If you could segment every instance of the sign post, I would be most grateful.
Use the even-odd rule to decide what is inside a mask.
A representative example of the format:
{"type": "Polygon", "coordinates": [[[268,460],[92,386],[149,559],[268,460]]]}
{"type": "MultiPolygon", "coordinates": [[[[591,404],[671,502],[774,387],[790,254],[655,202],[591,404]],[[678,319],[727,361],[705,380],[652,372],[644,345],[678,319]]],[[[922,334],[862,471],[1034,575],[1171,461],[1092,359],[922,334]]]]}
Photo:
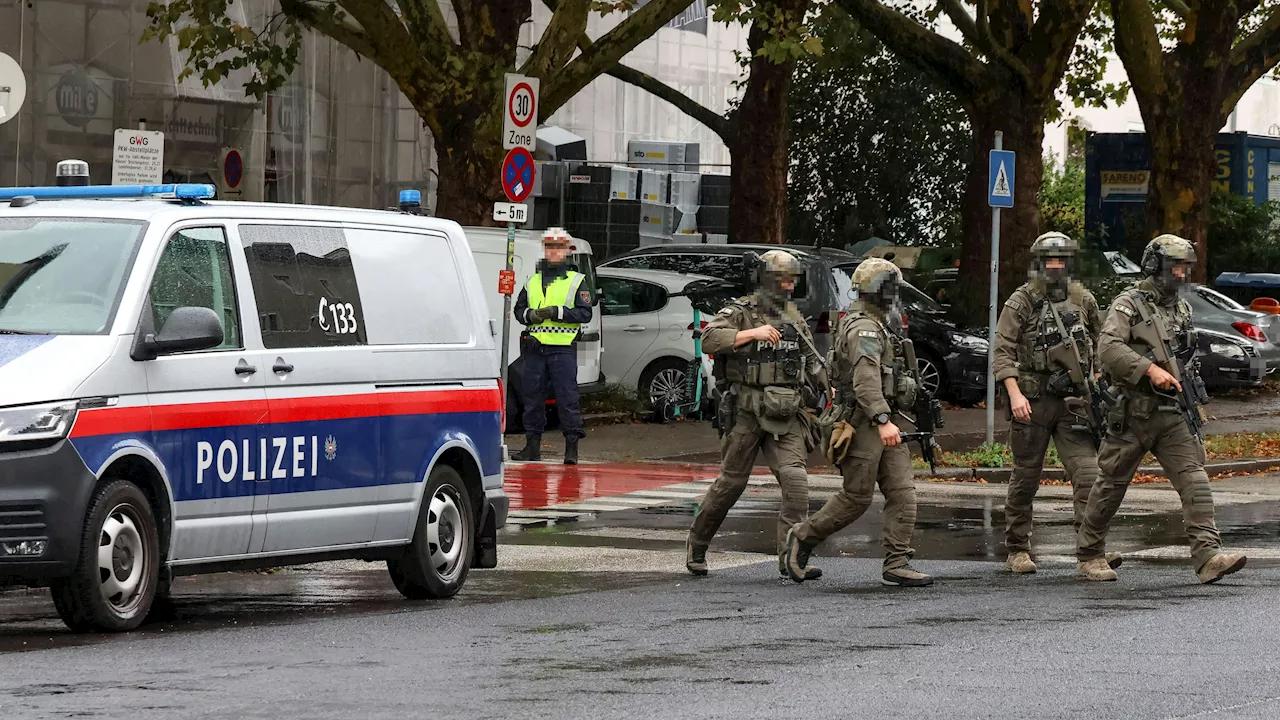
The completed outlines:
{"type": "Polygon", "coordinates": [[[1002,150],[1003,133],[997,130],[989,160],[989,204],[992,209],[992,236],[990,278],[986,413],[986,444],[994,443],[995,407],[996,385],[994,375],[994,357],[995,335],[998,311],[998,289],[1000,241],[1000,220],[1001,208],[1012,208],[1014,199],[1015,152],[1002,150]]]}
{"type": "Polygon", "coordinates": [[[511,329],[512,296],[515,289],[514,266],[516,222],[524,223],[527,218],[527,206],[521,203],[531,195],[536,174],[536,165],[530,152],[523,147],[515,147],[509,151],[503,162],[500,176],[503,189],[510,203],[494,203],[494,219],[508,221],[506,268],[500,272],[499,289],[504,296],[503,326],[501,344],[501,377],[505,393],[509,359],[509,340],[511,329]]]}

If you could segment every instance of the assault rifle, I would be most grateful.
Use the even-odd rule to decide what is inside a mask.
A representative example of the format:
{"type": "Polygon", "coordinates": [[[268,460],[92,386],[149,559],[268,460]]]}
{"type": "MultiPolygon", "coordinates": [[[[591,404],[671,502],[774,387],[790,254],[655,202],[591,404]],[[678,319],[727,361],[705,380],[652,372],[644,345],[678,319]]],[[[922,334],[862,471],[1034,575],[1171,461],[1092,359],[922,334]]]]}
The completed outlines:
{"type": "Polygon", "coordinates": [[[914,417],[907,416],[905,413],[899,412],[916,426],[916,432],[900,433],[903,443],[919,442],[922,458],[929,464],[931,472],[936,472],[936,454],[937,444],[935,438],[936,430],[944,426],[941,404],[920,381],[913,342],[909,339],[903,339],[902,344],[908,365],[912,368],[917,384],[915,402],[913,407],[914,417]]]}
{"type": "Polygon", "coordinates": [[[1169,331],[1161,318],[1152,315],[1144,302],[1137,302],[1137,307],[1141,321],[1132,327],[1130,335],[1152,348],[1146,357],[1171,374],[1182,388],[1172,393],[1166,393],[1152,385],[1156,394],[1175,400],[1176,409],[1182,416],[1191,434],[1201,439],[1203,420],[1201,405],[1209,400],[1203,381],[1200,376],[1193,343],[1181,353],[1175,353],[1169,331]]]}

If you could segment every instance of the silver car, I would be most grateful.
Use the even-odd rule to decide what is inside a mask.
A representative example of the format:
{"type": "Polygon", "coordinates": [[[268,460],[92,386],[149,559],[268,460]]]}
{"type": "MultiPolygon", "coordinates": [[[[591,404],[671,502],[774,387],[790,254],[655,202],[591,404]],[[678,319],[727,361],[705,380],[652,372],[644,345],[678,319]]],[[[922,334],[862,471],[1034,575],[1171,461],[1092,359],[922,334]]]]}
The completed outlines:
{"type": "Polygon", "coordinates": [[[1280,327],[1276,316],[1250,310],[1228,297],[1204,285],[1191,285],[1183,295],[1192,309],[1194,325],[1200,337],[1201,367],[1202,375],[1207,385],[1221,387],[1255,385],[1280,366],[1280,327]]]}

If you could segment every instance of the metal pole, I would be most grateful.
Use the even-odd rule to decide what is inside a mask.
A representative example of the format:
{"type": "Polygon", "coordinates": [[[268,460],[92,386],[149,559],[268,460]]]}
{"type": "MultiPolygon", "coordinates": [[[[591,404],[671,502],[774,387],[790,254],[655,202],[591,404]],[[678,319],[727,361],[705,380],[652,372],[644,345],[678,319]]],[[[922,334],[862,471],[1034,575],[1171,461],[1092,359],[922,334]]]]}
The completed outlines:
{"type": "MultiPolygon", "coordinates": [[[[504,298],[504,308],[502,322],[501,347],[501,365],[500,369],[503,392],[505,393],[508,386],[509,338],[511,328],[512,294],[507,294],[504,298]]],[[[508,222],[507,251],[505,268],[509,272],[513,270],[515,249],[516,229],[514,222],[508,222]]],[[[505,397],[502,402],[506,402],[505,397]]]]}
{"type": "MultiPolygon", "coordinates": [[[[986,415],[986,444],[994,443],[995,409],[994,349],[997,318],[998,286],[998,273],[1000,246],[1000,207],[992,207],[992,239],[990,271],[988,349],[986,415]]],[[[994,142],[994,150],[1002,150],[1003,133],[996,130],[994,142]]]]}

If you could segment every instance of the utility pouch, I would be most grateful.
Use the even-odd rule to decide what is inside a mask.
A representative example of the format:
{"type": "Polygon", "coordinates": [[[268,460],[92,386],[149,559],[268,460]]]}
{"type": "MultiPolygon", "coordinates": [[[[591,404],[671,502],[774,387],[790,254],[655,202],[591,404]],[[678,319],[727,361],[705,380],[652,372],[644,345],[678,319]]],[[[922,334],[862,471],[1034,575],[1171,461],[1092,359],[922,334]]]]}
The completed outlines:
{"type": "Polygon", "coordinates": [[[1060,371],[1053,374],[1049,379],[1046,388],[1050,393],[1058,397],[1067,397],[1075,395],[1079,392],[1069,374],[1064,371],[1060,371]]]}
{"type": "Polygon", "coordinates": [[[1159,399],[1153,395],[1143,393],[1125,397],[1129,402],[1128,412],[1129,416],[1138,419],[1149,419],[1156,410],[1159,404],[1159,399]]]}
{"type": "Polygon", "coordinates": [[[789,420],[794,417],[800,406],[801,400],[799,391],[795,388],[778,386],[770,386],[763,389],[762,397],[760,401],[760,414],[767,418],[777,420],[789,420]]]}
{"type": "Polygon", "coordinates": [[[1119,434],[1124,432],[1127,427],[1128,398],[1125,394],[1115,397],[1107,417],[1107,432],[1113,434],[1119,434]]]}

